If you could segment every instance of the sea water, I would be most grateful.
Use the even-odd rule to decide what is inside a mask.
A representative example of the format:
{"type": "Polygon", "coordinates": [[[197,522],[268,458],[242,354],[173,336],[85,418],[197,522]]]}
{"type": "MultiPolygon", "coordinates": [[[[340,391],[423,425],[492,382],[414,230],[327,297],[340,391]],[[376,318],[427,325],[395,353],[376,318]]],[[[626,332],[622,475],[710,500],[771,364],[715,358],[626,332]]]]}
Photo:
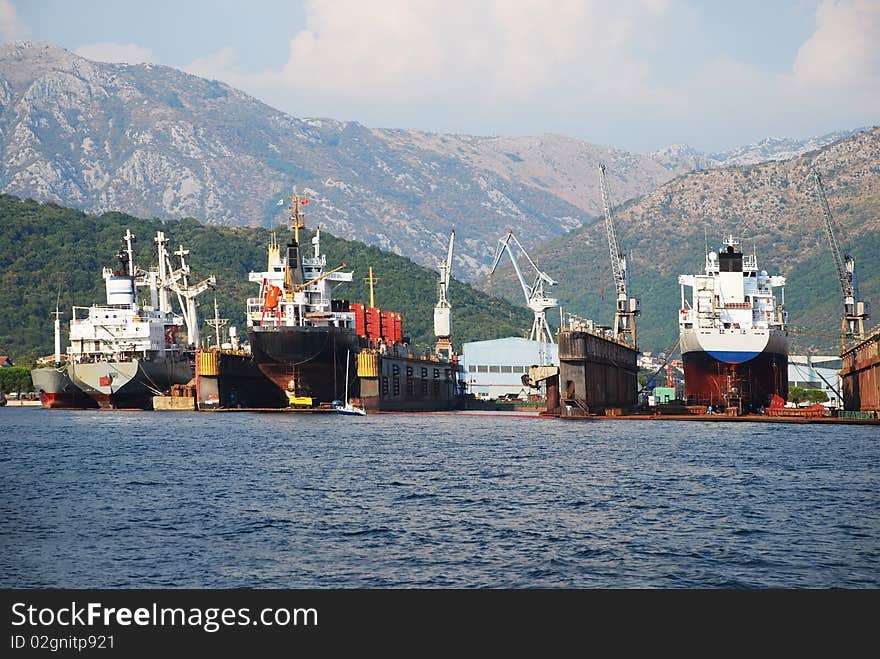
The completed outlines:
{"type": "Polygon", "coordinates": [[[521,415],[410,414],[346,417],[329,414],[66,411],[0,407],[0,583],[3,587],[146,588],[875,588],[880,584],[880,428],[868,426],[614,420],[564,421],[521,415]]]}

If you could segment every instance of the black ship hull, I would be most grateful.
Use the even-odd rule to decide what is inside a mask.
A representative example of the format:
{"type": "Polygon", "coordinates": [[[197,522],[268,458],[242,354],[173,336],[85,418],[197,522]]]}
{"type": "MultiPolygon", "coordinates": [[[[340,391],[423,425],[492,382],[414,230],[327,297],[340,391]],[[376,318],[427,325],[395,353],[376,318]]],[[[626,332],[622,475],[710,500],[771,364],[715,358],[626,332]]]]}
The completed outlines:
{"type": "Polygon", "coordinates": [[[262,372],[252,355],[236,351],[216,350],[202,350],[197,355],[197,395],[200,409],[265,408],[284,408],[288,406],[288,396],[262,372]]]}
{"type": "Polygon", "coordinates": [[[353,380],[356,367],[356,358],[359,351],[359,338],[353,329],[326,326],[322,327],[250,327],[247,332],[253,356],[261,371],[282,391],[286,393],[291,404],[297,404],[304,399],[310,398],[312,406],[343,399],[346,379],[346,361],[349,360],[349,378],[353,380]]]}

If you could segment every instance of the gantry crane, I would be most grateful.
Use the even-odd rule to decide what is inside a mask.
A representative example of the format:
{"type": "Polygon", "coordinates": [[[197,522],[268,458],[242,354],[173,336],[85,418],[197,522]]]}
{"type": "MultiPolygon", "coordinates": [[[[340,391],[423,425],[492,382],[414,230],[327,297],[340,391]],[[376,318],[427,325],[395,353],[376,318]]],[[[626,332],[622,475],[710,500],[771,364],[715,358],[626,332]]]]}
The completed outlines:
{"type": "Polygon", "coordinates": [[[558,299],[546,297],[543,288],[545,283],[549,285],[557,285],[556,281],[540,270],[510,230],[508,234],[499,240],[493,265],[489,274],[493,274],[505,250],[508,252],[525,297],[527,306],[534,312],[534,319],[529,338],[534,341],[555,343],[546,319],[546,310],[558,306],[558,299]],[[536,272],[535,280],[531,286],[527,285],[517,260],[510,246],[511,239],[513,241],[536,272]]]}
{"type": "Polygon", "coordinates": [[[611,259],[612,273],[616,289],[616,305],[613,330],[615,338],[626,342],[634,348],[637,346],[635,317],[640,314],[640,307],[638,299],[630,297],[626,257],[619,249],[613,222],[612,208],[609,199],[605,175],[605,166],[601,162],[598,166],[601,191],[605,217],[605,225],[611,259]]]}
{"type": "Polygon", "coordinates": [[[451,308],[448,291],[450,283],[455,233],[453,229],[450,235],[446,260],[439,264],[438,297],[438,302],[434,309],[434,332],[436,337],[435,352],[439,356],[449,360],[452,355],[451,330],[451,308]]]}
{"type": "Polygon", "coordinates": [[[821,202],[824,219],[824,225],[831,249],[843,298],[844,306],[841,322],[841,353],[847,349],[847,338],[852,338],[858,341],[863,340],[865,335],[864,326],[865,320],[870,319],[870,304],[858,299],[858,290],[855,276],[854,259],[850,254],[842,252],[835,235],[833,226],[834,222],[818,170],[814,167],[812,172],[816,185],[817,194],[821,202]]]}

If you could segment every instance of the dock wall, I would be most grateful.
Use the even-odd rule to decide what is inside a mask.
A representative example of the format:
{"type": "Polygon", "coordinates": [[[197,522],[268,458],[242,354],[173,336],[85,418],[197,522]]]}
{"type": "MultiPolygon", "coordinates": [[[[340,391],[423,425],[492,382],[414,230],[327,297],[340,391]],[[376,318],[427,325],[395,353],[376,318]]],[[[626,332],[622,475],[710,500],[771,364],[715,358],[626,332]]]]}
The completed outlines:
{"type": "Polygon", "coordinates": [[[843,408],[848,411],[869,411],[880,412],[880,328],[860,343],[844,351],[841,355],[842,365],[840,372],[842,383],[843,408]]]}
{"type": "Polygon", "coordinates": [[[612,410],[627,410],[637,405],[638,378],[637,351],[608,337],[590,332],[562,330],[558,333],[560,367],[559,380],[560,416],[585,416],[591,414],[602,414],[612,410]]]}

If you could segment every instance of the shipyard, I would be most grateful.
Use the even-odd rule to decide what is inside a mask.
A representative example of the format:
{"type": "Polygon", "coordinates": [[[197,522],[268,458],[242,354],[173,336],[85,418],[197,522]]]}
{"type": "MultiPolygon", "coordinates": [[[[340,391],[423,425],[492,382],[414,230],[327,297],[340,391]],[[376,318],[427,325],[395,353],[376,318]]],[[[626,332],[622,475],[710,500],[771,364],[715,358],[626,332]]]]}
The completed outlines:
{"type": "MultiPolygon", "coordinates": [[[[52,636],[71,592],[129,612],[150,604],[193,613],[134,629],[118,616],[80,634],[125,654],[180,652],[181,643],[227,654],[274,655],[300,646],[413,651],[419,638],[455,644],[532,636],[542,646],[582,632],[584,613],[562,591],[774,590],[880,588],[880,326],[875,307],[880,291],[880,2],[849,0],[737,4],[674,0],[464,3],[327,0],[213,4],[0,0],[0,536],[0,581],[12,598],[34,598],[47,620],[23,620],[12,635],[13,650],[52,636]],[[228,611],[251,611],[244,625],[220,620],[228,611]],[[515,590],[535,592],[535,606],[523,605],[515,590]],[[373,606],[373,590],[387,591],[388,606],[373,606]]],[[[595,620],[617,646],[624,627],[680,629],[690,610],[645,608],[634,617],[600,605],[595,620]]],[[[826,638],[866,646],[869,610],[813,609],[826,638]]],[[[778,613],[739,607],[732,618],[701,609],[737,635],[755,619],[775,621],[778,613]]]]}
{"type": "Polygon", "coordinates": [[[279,241],[275,232],[266,248],[266,266],[247,275],[257,293],[243,301],[247,326],[245,340],[219,314],[215,297],[213,315],[204,320],[214,331],[213,348],[201,340],[196,298],[217,283],[213,275],[193,284],[183,244],[171,254],[163,231],[155,235],[155,264],[145,269],[134,262],[131,231],[123,235],[119,269],[103,268],[106,304],[72,308],[68,349],[62,353],[59,309],[55,309],[55,362],[32,370],[33,385],[46,409],[138,409],[162,411],[334,413],[357,416],[380,413],[530,412],[542,418],[691,421],[764,421],[772,423],[878,423],[878,331],[865,335],[871,305],[856,298],[854,259],[841,253],[818,170],[811,173],[823,209],[824,226],[838,273],[843,306],[838,386],[828,386],[839,406],[788,405],[790,370],[784,276],[760,270],[756,254],[743,254],[739,237],[725,234],[717,250],[706,249],[702,274],[680,274],[679,341],[650,366],[657,367],[641,387],[637,325],[642,323],[640,300],[632,294],[626,254],[618,241],[604,164],[597,169],[615,302],[614,317],[608,325],[563,312],[560,301],[548,294],[557,281],[538,266],[511,229],[498,240],[490,276],[507,256],[533,320],[527,336],[464,343],[462,355],[455,352],[450,287],[456,233],[452,231],[438,268],[433,347],[417,354],[405,332],[405,313],[376,306],[373,267],[368,268],[369,299],[356,303],[335,292],[354,278],[345,263],[329,264],[321,246],[321,229],[316,227],[305,241],[307,195],[289,194],[287,237],[279,241]],[[559,308],[559,330],[552,330],[547,313],[559,308]],[[660,371],[666,372],[666,388],[657,383],[660,371]],[[673,364],[677,358],[680,377],[677,384],[673,364]]]}

